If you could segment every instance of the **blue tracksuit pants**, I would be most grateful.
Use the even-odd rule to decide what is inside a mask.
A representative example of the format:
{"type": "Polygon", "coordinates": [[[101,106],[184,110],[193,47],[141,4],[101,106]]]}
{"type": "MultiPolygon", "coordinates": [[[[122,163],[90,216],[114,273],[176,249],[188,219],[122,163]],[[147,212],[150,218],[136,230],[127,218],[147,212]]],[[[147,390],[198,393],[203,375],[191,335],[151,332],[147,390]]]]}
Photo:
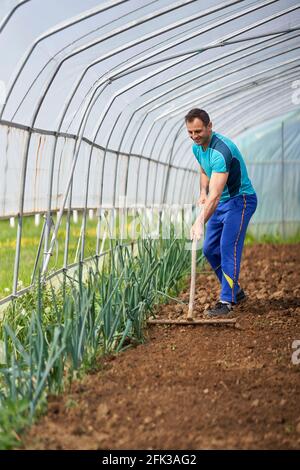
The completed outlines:
{"type": "Polygon", "coordinates": [[[251,217],[255,211],[257,206],[257,197],[255,193],[250,195],[240,195],[232,198],[227,201],[219,203],[215,211],[207,223],[205,237],[203,247],[203,252],[216,274],[222,286],[221,291],[220,300],[236,303],[236,294],[239,289],[238,281],[240,270],[240,266],[244,241],[247,227],[251,217]]]}

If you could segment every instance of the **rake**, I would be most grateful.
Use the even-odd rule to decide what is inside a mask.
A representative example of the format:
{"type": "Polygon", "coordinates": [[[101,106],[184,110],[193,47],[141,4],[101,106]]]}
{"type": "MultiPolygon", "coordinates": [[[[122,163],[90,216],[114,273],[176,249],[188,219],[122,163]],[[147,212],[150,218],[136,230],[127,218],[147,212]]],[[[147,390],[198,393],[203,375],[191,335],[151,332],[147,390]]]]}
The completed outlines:
{"type": "Polygon", "coordinates": [[[196,262],[197,240],[194,239],[192,245],[191,268],[191,273],[190,294],[189,299],[188,310],[187,315],[182,318],[174,319],[157,319],[151,316],[147,322],[147,323],[152,324],[165,324],[188,325],[231,325],[235,326],[236,322],[236,318],[222,319],[198,319],[194,317],[194,307],[195,291],[196,269],[196,262]]]}

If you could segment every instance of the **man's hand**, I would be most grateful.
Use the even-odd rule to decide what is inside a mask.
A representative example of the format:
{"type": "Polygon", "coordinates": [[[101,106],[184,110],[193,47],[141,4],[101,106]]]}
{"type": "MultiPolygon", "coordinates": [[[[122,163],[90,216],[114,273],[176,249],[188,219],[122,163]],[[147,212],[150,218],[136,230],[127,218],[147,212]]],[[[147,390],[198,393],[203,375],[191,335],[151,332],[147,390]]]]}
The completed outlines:
{"type": "Polygon", "coordinates": [[[191,229],[190,234],[190,238],[193,240],[199,240],[203,237],[204,233],[204,228],[203,213],[201,213],[196,220],[191,229]]]}

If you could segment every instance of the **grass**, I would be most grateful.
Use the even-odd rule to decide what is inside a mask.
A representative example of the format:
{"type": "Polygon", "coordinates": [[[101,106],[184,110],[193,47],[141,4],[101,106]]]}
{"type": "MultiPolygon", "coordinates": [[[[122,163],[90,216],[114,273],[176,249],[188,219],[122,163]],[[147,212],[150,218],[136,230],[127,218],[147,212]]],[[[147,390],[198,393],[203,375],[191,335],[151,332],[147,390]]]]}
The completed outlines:
{"type": "Polygon", "coordinates": [[[283,238],[282,234],[278,233],[271,235],[266,234],[259,236],[254,235],[250,230],[249,230],[246,235],[245,244],[247,244],[251,245],[259,243],[270,244],[295,244],[300,243],[300,231],[294,235],[287,237],[283,238]]]}
{"type": "MultiPolygon", "coordinates": [[[[43,225],[43,219],[41,216],[39,225],[35,226],[35,221],[33,216],[26,216],[23,220],[23,224],[20,263],[18,289],[25,287],[30,285],[43,225]]],[[[14,264],[17,232],[17,219],[15,219],[15,227],[11,227],[8,220],[0,220],[0,257],[1,261],[0,280],[0,299],[10,295],[12,291],[14,264]]],[[[57,270],[63,266],[66,231],[66,216],[65,214],[58,232],[57,242],[49,264],[49,272],[57,270]]],[[[82,213],[78,212],[78,220],[76,224],[72,218],[71,220],[68,259],[68,264],[76,263],[79,259],[80,241],[80,236],[82,221],[82,213]]],[[[86,226],[85,251],[85,257],[89,257],[95,255],[96,249],[96,240],[98,219],[94,216],[93,220],[87,217],[86,226]]],[[[106,222],[103,220],[102,225],[101,233],[108,230],[106,222]]],[[[109,241],[105,240],[103,250],[109,249],[109,241]]],[[[128,216],[128,224],[133,223],[133,216],[128,216]]],[[[43,245],[38,268],[41,267],[42,252],[45,250],[43,245]]],[[[137,235],[141,229],[140,225],[137,225],[137,235]]],[[[118,219],[116,226],[118,231],[120,221],[118,219]]],[[[56,214],[53,218],[54,224],[56,221],[56,214]]]]}
{"type": "MultiPolygon", "coordinates": [[[[31,284],[31,279],[43,225],[43,218],[41,218],[39,226],[35,225],[33,216],[24,217],[23,225],[19,277],[19,288],[27,286],[31,284]]],[[[17,227],[10,227],[8,220],[0,220],[0,254],[1,260],[0,283],[0,299],[10,294],[12,289],[15,252],[17,231],[17,227]]],[[[64,217],[62,224],[59,230],[57,243],[50,261],[49,268],[51,270],[57,269],[63,266],[64,254],[64,248],[66,225],[66,217],[64,217]]],[[[76,261],[76,254],[82,219],[82,215],[79,214],[77,223],[72,222],[70,234],[69,253],[69,263],[76,261]]],[[[87,220],[87,232],[85,248],[85,252],[87,255],[95,253],[96,241],[96,233],[97,219],[87,220]]]]}

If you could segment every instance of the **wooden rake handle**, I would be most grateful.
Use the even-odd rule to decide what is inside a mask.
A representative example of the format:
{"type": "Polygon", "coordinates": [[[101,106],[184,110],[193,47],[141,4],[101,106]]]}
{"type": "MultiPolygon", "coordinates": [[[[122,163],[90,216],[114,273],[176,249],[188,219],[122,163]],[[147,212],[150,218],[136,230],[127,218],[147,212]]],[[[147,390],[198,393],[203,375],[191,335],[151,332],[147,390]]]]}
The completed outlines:
{"type": "MultiPolygon", "coordinates": [[[[193,320],[193,312],[195,293],[195,288],[196,270],[196,266],[197,244],[197,240],[193,238],[192,246],[191,267],[191,276],[190,293],[189,304],[188,313],[186,319],[189,320],[193,320]]],[[[204,216],[204,204],[201,204],[200,209],[200,213],[198,217],[202,216],[203,218],[204,216]]],[[[203,219],[202,218],[202,223],[204,223],[203,219]]],[[[204,235],[203,233],[202,236],[204,235]]]]}
{"type": "Polygon", "coordinates": [[[187,317],[188,321],[193,319],[193,312],[195,293],[195,289],[196,269],[196,264],[197,244],[197,240],[193,240],[192,245],[191,267],[191,276],[190,291],[189,304],[187,317]]]}

